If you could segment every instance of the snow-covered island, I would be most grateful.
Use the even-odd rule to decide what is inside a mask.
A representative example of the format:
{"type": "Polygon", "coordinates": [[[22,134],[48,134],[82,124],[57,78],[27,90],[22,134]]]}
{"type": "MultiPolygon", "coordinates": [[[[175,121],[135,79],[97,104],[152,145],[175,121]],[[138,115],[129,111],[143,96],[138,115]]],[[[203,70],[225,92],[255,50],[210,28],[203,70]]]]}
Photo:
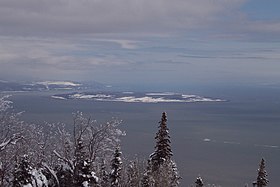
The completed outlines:
{"type": "Polygon", "coordinates": [[[73,91],[90,89],[94,89],[98,88],[98,89],[106,87],[102,84],[97,82],[83,83],[71,81],[47,81],[21,82],[16,82],[6,81],[0,80],[0,92],[9,91],[9,92],[36,91],[41,91],[60,90],[71,90],[73,91]]]}
{"type": "Polygon", "coordinates": [[[117,102],[138,103],[179,103],[202,102],[221,102],[226,100],[222,100],[224,99],[206,97],[195,95],[189,95],[180,93],[166,92],[145,93],[129,92],[77,92],[73,92],[75,93],[63,94],[57,94],[52,96],[52,98],[57,99],[67,100],[68,99],[84,99],[96,101],[110,101],[117,102]]]}

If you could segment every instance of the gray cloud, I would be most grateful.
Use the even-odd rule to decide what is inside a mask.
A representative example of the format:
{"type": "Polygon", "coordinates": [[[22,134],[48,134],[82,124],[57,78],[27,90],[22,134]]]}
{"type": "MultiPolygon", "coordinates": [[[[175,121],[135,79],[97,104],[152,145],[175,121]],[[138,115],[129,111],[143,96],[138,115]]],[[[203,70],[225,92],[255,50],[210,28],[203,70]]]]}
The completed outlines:
{"type": "MultiPolygon", "coordinates": [[[[280,36],[280,20],[259,20],[256,18],[251,18],[240,8],[249,0],[213,0],[209,1],[201,0],[131,0],[61,0],[0,0],[0,35],[13,36],[70,36],[79,34],[88,35],[121,34],[128,35],[137,34],[150,35],[155,34],[159,35],[192,32],[198,31],[205,35],[210,35],[217,38],[226,38],[246,40],[272,40],[280,36]]],[[[134,47],[129,43],[123,42],[119,44],[125,47],[134,47]]],[[[113,38],[117,42],[117,38],[113,38]]]]}
{"type": "MultiPolygon", "coordinates": [[[[91,45],[93,43],[85,44],[81,41],[78,42],[73,39],[54,39],[50,38],[40,39],[41,38],[0,37],[0,70],[1,78],[15,79],[19,79],[28,77],[46,79],[66,79],[74,79],[78,77],[81,78],[85,72],[94,72],[101,69],[109,69],[113,68],[124,67],[133,63],[132,61],[124,57],[114,55],[110,49],[108,42],[103,42],[99,41],[97,46],[91,45]],[[110,51],[103,51],[105,47],[110,51]]],[[[125,47],[131,47],[126,40],[125,47]]],[[[118,49],[122,49],[121,46],[115,48],[118,49]]],[[[116,42],[113,40],[111,46],[116,42]]]]}
{"type": "Polygon", "coordinates": [[[132,32],[156,32],[164,30],[169,31],[180,29],[200,28],[215,23],[221,15],[229,15],[247,0],[216,0],[212,1],[190,0],[152,0],[154,1],[146,0],[78,0],[23,0],[19,1],[15,0],[0,0],[0,33],[8,35],[12,34],[19,35],[37,34],[78,33],[109,33],[132,32]]]}

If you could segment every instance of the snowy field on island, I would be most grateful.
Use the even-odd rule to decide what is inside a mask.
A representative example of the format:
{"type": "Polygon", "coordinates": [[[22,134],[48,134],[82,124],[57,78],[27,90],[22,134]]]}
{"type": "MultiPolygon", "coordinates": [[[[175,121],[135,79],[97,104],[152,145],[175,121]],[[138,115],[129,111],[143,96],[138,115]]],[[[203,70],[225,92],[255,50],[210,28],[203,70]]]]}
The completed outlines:
{"type": "Polygon", "coordinates": [[[65,94],[61,94],[53,95],[52,98],[56,99],[60,99],[64,100],[69,99],[84,99],[98,101],[112,101],[117,102],[140,103],[180,103],[201,102],[218,102],[225,101],[225,100],[214,98],[198,96],[199,95],[191,95],[179,93],[167,92],[150,92],[146,93],[124,92],[82,92],[78,93],[74,92],[76,93],[65,94]]]}

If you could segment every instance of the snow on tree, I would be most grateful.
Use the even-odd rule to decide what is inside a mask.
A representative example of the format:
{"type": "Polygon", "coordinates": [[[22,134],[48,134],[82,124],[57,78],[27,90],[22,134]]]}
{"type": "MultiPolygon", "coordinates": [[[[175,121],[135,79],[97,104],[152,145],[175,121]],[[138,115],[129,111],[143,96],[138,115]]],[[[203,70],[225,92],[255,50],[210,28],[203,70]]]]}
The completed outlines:
{"type": "Polygon", "coordinates": [[[8,100],[9,96],[0,97],[0,153],[0,186],[7,186],[9,185],[11,176],[13,172],[15,165],[15,161],[18,154],[19,153],[21,153],[21,148],[17,146],[18,142],[19,142],[23,140],[24,128],[23,129],[24,123],[19,118],[21,114],[22,113],[16,113],[12,112],[12,102],[8,100]]]}
{"type": "Polygon", "coordinates": [[[32,187],[48,187],[49,185],[47,178],[44,174],[42,168],[37,169],[33,167],[28,157],[28,155],[24,155],[20,158],[22,159],[15,165],[15,168],[13,176],[13,187],[27,187],[25,186],[32,187]]]}
{"type": "Polygon", "coordinates": [[[53,151],[54,155],[59,159],[60,163],[56,168],[57,174],[59,179],[61,183],[69,182],[69,180],[64,180],[63,175],[67,178],[74,176],[75,182],[80,184],[82,180],[85,180],[85,178],[81,179],[78,173],[85,172],[85,176],[88,177],[85,181],[91,181],[83,183],[90,186],[96,183],[98,179],[93,171],[100,166],[103,161],[109,164],[109,160],[108,153],[113,153],[113,149],[120,141],[120,136],[124,136],[124,132],[118,129],[119,121],[115,120],[109,122],[105,124],[97,124],[96,121],[86,117],[80,112],[75,113],[73,118],[74,120],[73,132],[72,134],[67,131],[64,126],[59,128],[59,135],[60,143],[58,146],[57,150],[53,151]]]}
{"type": "Polygon", "coordinates": [[[60,161],[62,162],[58,165],[56,167],[54,170],[55,170],[55,176],[57,176],[59,182],[59,186],[62,187],[73,187],[74,185],[73,176],[73,172],[72,168],[70,168],[68,164],[67,165],[64,161],[60,161]]]}
{"type": "Polygon", "coordinates": [[[32,176],[31,172],[33,169],[27,155],[24,155],[19,162],[15,167],[13,183],[13,187],[22,187],[26,185],[31,185],[32,183],[32,176]]]}
{"type": "Polygon", "coordinates": [[[122,153],[120,151],[120,147],[117,147],[115,150],[112,161],[111,162],[111,170],[112,168],[110,175],[110,179],[111,187],[120,187],[121,185],[121,178],[122,164],[121,155],[122,153]]]}
{"type": "Polygon", "coordinates": [[[87,187],[95,185],[98,183],[98,179],[95,175],[95,174],[91,169],[91,162],[87,157],[86,153],[84,149],[83,141],[80,138],[77,142],[77,144],[75,152],[75,160],[74,167],[75,165],[74,174],[74,183],[76,186],[80,186],[87,187]]]}
{"type": "Polygon", "coordinates": [[[174,162],[176,161],[170,160],[168,168],[169,168],[170,185],[173,187],[175,187],[179,186],[179,181],[181,178],[178,171],[177,164],[174,162]]]}
{"type": "Polygon", "coordinates": [[[42,174],[44,175],[49,187],[59,187],[60,185],[59,180],[54,170],[46,163],[42,162],[41,164],[41,168],[39,169],[42,174]]]}
{"type": "Polygon", "coordinates": [[[100,173],[99,175],[101,180],[100,182],[100,186],[103,187],[108,187],[110,183],[109,179],[109,175],[107,171],[106,170],[105,160],[102,160],[100,168],[100,173]]]}
{"type": "Polygon", "coordinates": [[[128,166],[127,171],[127,185],[130,187],[135,187],[139,186],[140,180],[140,173],[139,164],[138,160],[133,160],[135,161],[131,161],[128,166]]]}
{"type": "Polygon", "coordinates": [[[149,173],[147,172],[145,172],[141,181],[141,187],[152,187],[153,186],[153,182],[152,181],[149,173]]]}
{"type": "Polygon", "coordinates": [[[58,135],[59,133],[58,140],[58,145],[56,150],[53,150],[53,154],[57,157],[58,161],[54,167],[54,171],[55,171],[61,187],[73,186],[74,181],[73,180],[75,166],[74,165],[75,158],[74,153],[76,149],[73,142],[71,140],[72,135],[66,130],[64,125],[63,125],[58,128],[58,135]],[[60,151],[58,153],[57,149],[58,150],[60,151]]]}
{"type": "MultiPolygon", "coordinates": [[[[0,100],[0,158],[0,186],[11,186],[10,177],[11,179],[14,168],[19,164],[14,161],[18,160],[22,160],[22,155],[28,155],[30,161],[32,159],[32,165],[37,166],[42,166],[43,161],[47,165],[52,166],[54,161],[53,154],[50,154],[57,144],[56,125],[52,124],[45,123],[41,125],[29,123],[20,120],[21,113],[17,113],[13,112],[11,104],[13,103],[9,101],[8,102],[7,97],[2,97],[0,100]]],[[[48,174],[46,168],[42,167],[43,168],[35,169],[31,172],[38,177],[33,180],[34,183],[43,184],[42,180],[45,180],[45,174],[49,175],[48,174]]]]}
{"type": "Polygon", "coordinates": [[[7,96],[0,97],[0,112],[8,111],[6,110],[10,108],[11,108],[12,101],[7,100],[7,98],[11,97],[9,95],[5,95],[7,96]]]}
{"type": "Polygon", "coordinates": [[[152,170],[151,168],[152,166],[150,162],[152,161],[148,160],[148,162],[146,170],[143,175],[142,179],[141,180],[141,187],[153,187],[155,182],[152,175],[152,170]]]}
{"type": "Polygon", "coordinates": [[[265,160],[262,158],[259,166],[257,180],[253,182],[253,186],[259,187],[263,187],[267,186],[268,182],[269,182],[267,178],[267,173],[265,169],[265,160]]]}
{"type": "Polygon", "coordinates": [[[202,179],[199,175],[199,178],[198,176],[195,183],[196,185],[196,187],[203,187],[204,184],[202,179]]]}
{"type": "Polygon", "coordinates": [[[39,169],[34,169],[31,171],[32,177],[32,186],[35,187],[48,187],[50,186],[47,178],[44,174],[42,169],[41,168],[39,169]]]}
{"type": "Polygon", "coordinates": [[[106,123],[99,124],[94,120],[88,117],[85,117],[82,112],[78,112],[74,114],[74,126],[73,128],[74,144],[75,147],[78,139],[82,138],[86,148],[90,160],[94,162],[97,159],[100,163],[104,159],[110,160],[109,156],[113,153],[116,146],[120,144],[120,137],[126,134],[118,128],[121,122],[121,121],[115,119],[106,123]]]}
{"type": "Polygon", "coordinates": [[[156,187],[178,187],[180,178],[177,172],[177,167],[175,170],[174,167],[173,163],[170,159],[170,161],[166,161],[162,164],[159,166],[157,170],[151,172],[152,179],[150,180],[152,185],[153,184],[156,187]]]}

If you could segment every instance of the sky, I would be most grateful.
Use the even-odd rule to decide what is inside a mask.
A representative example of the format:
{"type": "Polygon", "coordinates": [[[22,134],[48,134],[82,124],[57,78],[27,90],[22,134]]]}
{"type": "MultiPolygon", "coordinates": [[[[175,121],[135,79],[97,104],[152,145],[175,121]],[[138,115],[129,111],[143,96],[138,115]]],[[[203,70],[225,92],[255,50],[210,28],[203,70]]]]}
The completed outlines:
{"type": "Polygon", "coordinates": [[[59,80],[86,81],[99,81],[107,84],[148,85],[169,85],[235,83],[250,84],[280,84],[280,0],[142,0],[4,0],[0,0],[0,79],[16,81],[59,80]]]}

